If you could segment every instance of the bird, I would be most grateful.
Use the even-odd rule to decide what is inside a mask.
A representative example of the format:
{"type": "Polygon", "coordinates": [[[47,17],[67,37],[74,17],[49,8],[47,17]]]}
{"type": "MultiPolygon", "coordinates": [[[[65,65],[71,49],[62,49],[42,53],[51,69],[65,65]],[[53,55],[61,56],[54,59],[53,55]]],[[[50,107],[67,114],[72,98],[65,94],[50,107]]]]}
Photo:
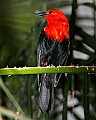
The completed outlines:
{"type": "MultiPolygon", "coordinates": [[[[53,10],[48,10],[44,12],[39,12],[34,14],[41,16],[42,16],[46,19],[47,23],[47,25],[41,31],[39,38],[37,54],[37,65],[41,67],[53,66],[57,67],[58,66],[64,66],[67,64],[69,49],[70,44],[69,37],[69,22],[67,18],[64,13],[60,10],[56,9],[51,9],[53,10]]],[[[38,77],[39,94],[38,97],[38,105],[42,113],[52,113],[54,105],[54,87],[56,87],[62,75],[62,72],[61,74],[53,73],[51,74],[48,73],[44,74],[39,74],[38,77]]]]}

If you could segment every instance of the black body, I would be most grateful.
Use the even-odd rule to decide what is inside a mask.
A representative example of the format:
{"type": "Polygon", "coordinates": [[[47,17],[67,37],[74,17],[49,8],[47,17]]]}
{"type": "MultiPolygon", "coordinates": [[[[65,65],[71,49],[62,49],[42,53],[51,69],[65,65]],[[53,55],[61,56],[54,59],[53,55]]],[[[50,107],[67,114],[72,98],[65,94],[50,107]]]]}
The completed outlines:
{"type": "MultiPolygon", "coordinates": [[[[47,35],[43,32],[45,31],[43,30],[40,35],[39,39],[38,54],[38,59],[37,57],[38,62],[38,66],[45,67],[50,65],[50,66],[54,65],[52,66],[57,66],[61,65],[62,66],[66,65],[68,57],[69,46],[69,42],[68,40],[64,40],[61,42],[59,42],[53,39],[48,39],[47,35]]],[[[42,113],[48,112],[46,113],[48,113],[52,110],[54,102],[54,87],[56,87],[61,76],[61,74],[41,74],[43,75],[38,75],[39,85],[39,96],[38,100],[39,108],[41,109],[42,113]]]]}

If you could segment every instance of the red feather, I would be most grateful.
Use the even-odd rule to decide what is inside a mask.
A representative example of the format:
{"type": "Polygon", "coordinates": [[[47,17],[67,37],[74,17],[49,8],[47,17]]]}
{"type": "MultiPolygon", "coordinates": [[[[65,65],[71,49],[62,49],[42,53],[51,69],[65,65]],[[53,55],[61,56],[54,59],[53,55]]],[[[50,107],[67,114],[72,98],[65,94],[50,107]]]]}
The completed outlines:
{"type": "Polygon", "coordinates": [[[67,19],[63,12],[59,10],[49,10],[46,12],[47,16],[45,16],[46,21],[47,19],[48,24],[44,29],[44,30],[47,35],[49,39],[53,39],[59,42],[63,42],[61,41],[65,40],[69,38],[69,24],[67,19]],[[49,13],[52,12],[51,14],[49,13]]]}

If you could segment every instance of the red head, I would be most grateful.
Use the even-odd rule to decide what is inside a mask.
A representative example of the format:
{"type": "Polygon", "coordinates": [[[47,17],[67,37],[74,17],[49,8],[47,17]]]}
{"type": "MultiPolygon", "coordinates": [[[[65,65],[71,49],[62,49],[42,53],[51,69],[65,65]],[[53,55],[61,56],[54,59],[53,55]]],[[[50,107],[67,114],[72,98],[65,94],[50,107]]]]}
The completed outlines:
{"type": "Polygon", "coordinates": [[[47,35],[49,39],[50,39],[54,38],[52,39],[59,41],[57,42],[61,42],[65,39],[68,39],[69,37],[69,24],[67,19],[63,12],[60,10],[48,10],[45,12],[42,13],[44,14],[39,13],[39,15],[42,15],[44,16],[48,23],[48,24],[44,29],[44,30],[47,35]]]}

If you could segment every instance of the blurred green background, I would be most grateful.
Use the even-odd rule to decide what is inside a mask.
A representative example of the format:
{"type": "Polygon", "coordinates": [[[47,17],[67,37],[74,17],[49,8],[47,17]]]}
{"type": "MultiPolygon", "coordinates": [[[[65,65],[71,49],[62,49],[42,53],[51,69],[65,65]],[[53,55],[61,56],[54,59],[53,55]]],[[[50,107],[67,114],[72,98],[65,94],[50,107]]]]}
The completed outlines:
{"type": "MultiPolygon", "coordinates": [[[[68,62],[68,65],[74,64],[75,65],[96,65],[96,6],[95,4],[96,0],[87,0],[83,1],[77,0],[41,0],[43,1],[37,0],[0,0],[0,68],[9,67],[17,67],[32,66],[36,66],[36,58],[38,42],[38,39],[40,32],[46,23],[42,17],[35,16],[33,13],[37,11],[45,11],[48,9],[59,9],[63,11],[66,15],[69,20],[70,24],[70,54],[68,62]]],[[[8,76],[1,76],[3,83],[8,89],[17,102],[18,102],[24,113],[24,115],[28,115],[32,120],[42,120],[51,119],[55,120],[55,119],[59,120],[64,119],[66,120],[68,114],[68,120],[82,120],[87,119],[96,120],[96,74],[82,75],[74,74],[69,76],[70,80],[69,84],[66,77],[65,80],[60,82],[57,88],[55,88],[55,104],[54,111],[51,118],[45,115],[39,115],[39,112],[37,102],[38,91],[37,84],[37,75],[8,76]],[[65,98],[67,99],[68,107],[64,102],[65,98]],[[84,100],[87,101],[87,106],[84,102],[84,100]],[[73,91],[76,92],[73,97],[73,91]],[[89,115],[85,116],[83,115],[89,113],[89,115]],[[90,109],[88,111],[84,109],[90,109]],[[87,111],[85,114],[84,110],[87,111]],[[68,93],[68,89],[70,90],[68,93]],[[87,96],[85,95],[87,92],[87,96]],[[66,96],[68,96],[68,100],[67,98],[66,96]],[[73,106],[74,102],[74,108],[73,106]],[[74,101],[73,99],[74,96],[74,101]]],[[[0,87],[0,106],[3,106],[11,110],[16,111],[15,107],[10,101],[8,94],[0,87]]],[[[8,117],[1,116],[5,119],[11,120],[11,118],[6,115],[4,115],[8,117]]]]}

